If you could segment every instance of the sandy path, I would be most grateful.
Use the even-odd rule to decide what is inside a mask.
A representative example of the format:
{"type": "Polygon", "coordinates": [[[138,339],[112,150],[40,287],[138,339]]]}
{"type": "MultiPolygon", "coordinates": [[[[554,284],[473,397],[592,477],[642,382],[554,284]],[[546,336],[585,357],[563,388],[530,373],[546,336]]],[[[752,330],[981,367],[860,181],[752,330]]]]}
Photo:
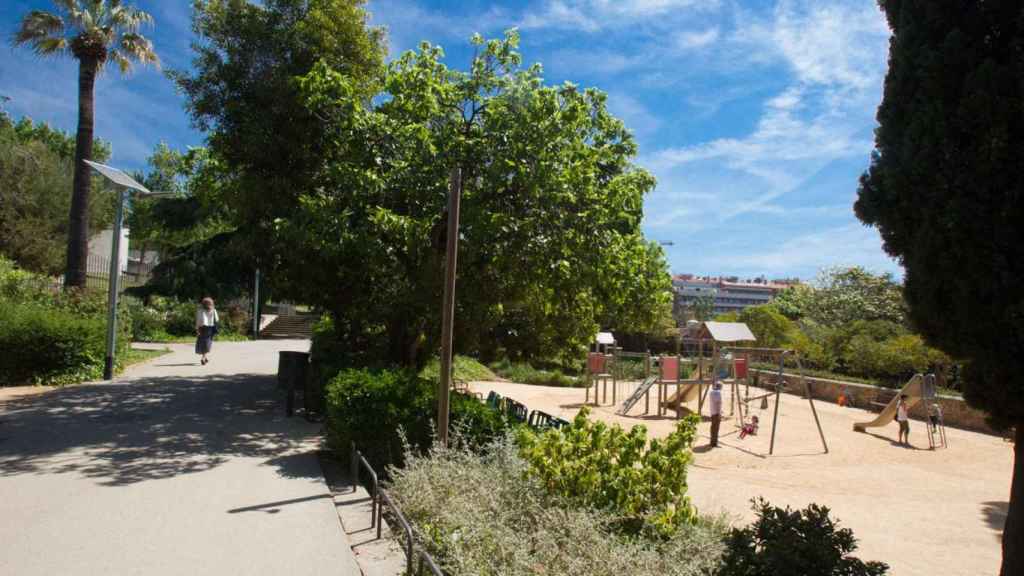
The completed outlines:
{"type": "MultiPolygon", "coordinates": [[[[807,401],[795,396],[782,395],[774,456],[767,457],[771,427],[771,410],[753,410],[761,419],[760,435],[739,440],[733,419],[723,420],[720,448],[708,449],[709,422],[701,423],[690,479],[691,496],[702,512],[724,511],[744,521],[751,521],[750,499],[761,495],[775,505],[803,506],[812,501],[830,507],[843,526],[852,528],[860,543],[859,558],[887,561],[894,576],[969,575],[997,575],[1001,556],[1000,541],[1012,472],[1012,445],[997,437],[947,428],[949,448],[929,451],[924,422],[911,422],[911,449],[895,445],[896,425],[869,429],[869,434],[852,432],[853,422],[870,421],[874,415],[862,410],[815,402],[830,451],[825,455],[807,401]]],[[[492,390],[564,419],[572,419],[584,399],[584,389],[553,388],[501,382],[475,382],[474,389],[484,394],[492,390]]],[[[594,417],[628,427],[642,423],[656,436],[666,436],[674,426],[674,420],[643,415],[643,400],[625,417],[618,416],[610,403],[595,409],[594,417]]],[[[727,390],[723,401],[728,414],[729,398],[727,390]]]]}

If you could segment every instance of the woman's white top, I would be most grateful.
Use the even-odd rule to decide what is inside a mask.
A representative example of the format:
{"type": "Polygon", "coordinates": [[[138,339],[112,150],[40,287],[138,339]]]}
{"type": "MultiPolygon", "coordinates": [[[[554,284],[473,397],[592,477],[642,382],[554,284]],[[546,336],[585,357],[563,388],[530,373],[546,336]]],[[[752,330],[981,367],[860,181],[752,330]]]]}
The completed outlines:
{"type": "Polygon", "coordinates": [[[208,310],[202,307],[200,307],[196,315],[196,328],[198,329],[204,326],[214,326],[220,321],[216,309],[208,310]]]}
{"type": "Polygon", "coordinates": [[[906,403],[900,402],[897,407],[897,421],[908,421],[908,412],[906,403]]]}

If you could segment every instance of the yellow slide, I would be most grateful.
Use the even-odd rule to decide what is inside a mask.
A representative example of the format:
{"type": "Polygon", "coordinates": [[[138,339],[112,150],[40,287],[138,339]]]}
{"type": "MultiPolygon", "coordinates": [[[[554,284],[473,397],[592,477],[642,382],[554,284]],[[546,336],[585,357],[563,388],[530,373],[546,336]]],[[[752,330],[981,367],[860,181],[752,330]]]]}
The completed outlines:
{"type": "MultiPolygon", "coordinates": [[[[698,400],[700,391],[700,387],[697,382],[686,382],[679,384],[679,390],[670,395],[662,404],[668,408],[676,408],[677,404],[698,400]]],[[[669,384],[671,387],[673,384],[669,384]]]]}
{"type": "Polygon", "coordinates": [[[866,428],[884,426],[894,421],[898,403],[901,395],[907,395],[907,405],[908,411],[916,404],[923,399],[923,394],[924,388],[923,384],[924,378],[921,374],[917,374],[901,389],[900,393],[895,396],[878,415],[875,419],[869,422],[855,423],[853,429],[856,431],[864,432],[866,428]]]}

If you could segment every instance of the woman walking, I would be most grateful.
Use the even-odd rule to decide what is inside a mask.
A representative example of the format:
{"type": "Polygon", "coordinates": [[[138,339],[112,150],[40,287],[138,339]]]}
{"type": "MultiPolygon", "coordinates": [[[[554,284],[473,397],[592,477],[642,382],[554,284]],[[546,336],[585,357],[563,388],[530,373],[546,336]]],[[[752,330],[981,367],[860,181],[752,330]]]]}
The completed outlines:
{"type": "Polygon", "coordinates": [[[207,357],[211,350],[213,338],[216,333],[219,320],[219,316],[214,306],[214,302],[211,298],[207,297],[202,299],[201,304],[196,313],[196,327],[197,339],[195,349],[196,354],[201,355],[201,364],[204,365],[210,361],[207,357]]]}

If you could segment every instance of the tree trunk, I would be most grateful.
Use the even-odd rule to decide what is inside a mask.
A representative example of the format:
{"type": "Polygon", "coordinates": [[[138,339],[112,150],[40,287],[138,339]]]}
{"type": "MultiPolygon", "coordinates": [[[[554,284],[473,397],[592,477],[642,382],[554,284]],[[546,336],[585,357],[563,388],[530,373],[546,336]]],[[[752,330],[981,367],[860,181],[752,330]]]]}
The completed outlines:
{"type": "Polygon", "coordinates": [[[69,218],[68,241],[65,280],[65,288],[85,287],[87,274],[89,229],[89,205],[91,190],[91,168],[82,161],[93,158],[94,104],[94,85],[99,63],[95,58],[85,58],[80,60],[79,77],[79,112],[76,141],[73,192],[69,218]]]}
{"type": "Polygon", "coordinates": [[[1006,521],[1004,527],[1002,548],[1003,552],[1003,558],[1000,576],[1024,576],[1024,420],[1017,423],[1016,428],[1014,452],[1014,471],[1011,486],[1009,504],[1006,521]]]}

